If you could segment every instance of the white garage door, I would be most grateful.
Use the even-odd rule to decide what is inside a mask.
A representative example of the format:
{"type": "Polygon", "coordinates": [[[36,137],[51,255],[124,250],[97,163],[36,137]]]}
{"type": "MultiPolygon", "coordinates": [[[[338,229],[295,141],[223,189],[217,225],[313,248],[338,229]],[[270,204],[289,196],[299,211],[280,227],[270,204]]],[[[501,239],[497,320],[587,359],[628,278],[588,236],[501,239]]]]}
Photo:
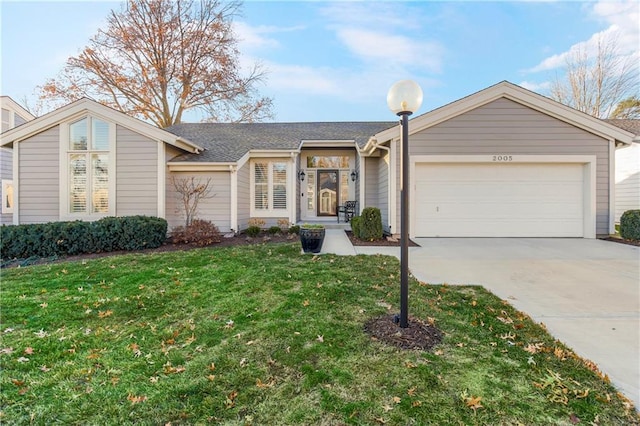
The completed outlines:
{"type": "Polygon", "coordinates": [[[415,169],[413,206],[412,210],[414,231],[411,235],[421,237],[583,237],[583,225],[584,203],[583,166],[579,164],[553,163],[511,163],[507,164],[475,163],[444,164],[432,163],[417,163],[415,169]]]}

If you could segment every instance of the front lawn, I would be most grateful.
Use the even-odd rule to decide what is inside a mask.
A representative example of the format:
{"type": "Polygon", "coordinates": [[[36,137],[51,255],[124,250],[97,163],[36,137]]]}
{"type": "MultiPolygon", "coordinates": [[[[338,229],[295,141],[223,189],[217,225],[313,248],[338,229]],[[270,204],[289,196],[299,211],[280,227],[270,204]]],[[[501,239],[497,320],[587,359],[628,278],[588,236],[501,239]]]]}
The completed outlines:
{"type": "Polygon", "coordinates": [[[611,387],[592,364],[581,360],[520,312],[479,287],[432,286],[410,281],[410,314],[440,328],[445,340],[430,352],[404,351],[376,341],[362,331],[365,323],[373,317],[398,312],[399,264],[395,258],[380,256],[341,257],[301,255],[299,244],[265,244],[254,246],[200,249],[183,252],[135,254],[84,261],[2,270],[0,365],[1,369],[0,424],[204,424],[209,423],[270,425],[279,424],[561,425],[582,424],[623,425],[640,424],[634,409],[611,387]]]}

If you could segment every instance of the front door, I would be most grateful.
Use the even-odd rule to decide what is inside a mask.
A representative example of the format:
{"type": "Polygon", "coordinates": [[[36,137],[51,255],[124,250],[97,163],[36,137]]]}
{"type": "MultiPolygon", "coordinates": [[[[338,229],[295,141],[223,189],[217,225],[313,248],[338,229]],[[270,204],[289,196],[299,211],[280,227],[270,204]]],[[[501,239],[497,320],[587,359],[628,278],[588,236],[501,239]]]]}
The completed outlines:
{"type": "Polygon", "coordinates": [[[317,216],[337,216],[337,207],[339,204],[339,170],[317,170],[317,216]]]}

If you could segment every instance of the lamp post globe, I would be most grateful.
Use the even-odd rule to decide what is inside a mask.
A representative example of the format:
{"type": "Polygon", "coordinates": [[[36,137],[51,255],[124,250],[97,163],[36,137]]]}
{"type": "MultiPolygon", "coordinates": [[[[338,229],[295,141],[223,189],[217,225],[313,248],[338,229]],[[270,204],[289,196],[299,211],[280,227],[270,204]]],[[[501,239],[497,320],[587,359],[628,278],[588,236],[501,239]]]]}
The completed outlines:
{"type": "Polygon", "coordinates": [[[411,80],[402,80],[395,83],[390,89],[387,96],[387,103],[390,110],[395,114],[401,117],[402,136],[401,140],[402,144],[401,157],[402,170],[400,186],[401,198],[401,245],[400,260],[401,264],[400,283],[400,314],[396,318],[401,328],[407,328],[409,324],[408,319],[408,280],[409,270],[408,266],[409,212],[409,187],[409,178],[408,117],[420,108],[423,100],[423,92],[419,85],[411,80]]]}
{"type": "Polygon", "coordinates": [[[414,80],[402,80],[395,83],[390,89],[387,95],[387,105],[392,112],[397,115],[401,115],[404,113],[412,114],[420,108],[423,100],[423,93],[421,88],[414,80]]]}

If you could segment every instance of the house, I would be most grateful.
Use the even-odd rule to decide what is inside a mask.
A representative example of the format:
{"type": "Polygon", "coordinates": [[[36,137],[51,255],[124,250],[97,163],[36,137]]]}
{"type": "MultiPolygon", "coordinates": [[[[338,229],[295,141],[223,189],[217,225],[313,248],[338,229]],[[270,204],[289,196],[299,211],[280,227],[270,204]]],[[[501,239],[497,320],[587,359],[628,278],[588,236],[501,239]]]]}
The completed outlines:
{"type": "MultiPolygon", "coordinates": [[[[13,167],[12,150],[1,147],[0,150],[0,191],[2,198],[2,206],[0,212],[0,224],[9,224],[13,223],[13,177],[12,173],[13,167]]],[[[34,116],[8,96],[0,96],[1,122],[0,133],[25,123],[35,118],[34,116]]]]}
{"type": "MultiPolygon", "coordinates": [[[[91,220],[110,215],[146,214],[167,218],[171,228],[184,222],[173,180],[196,178],[202,183],[210,179],[213,197],[200,201],[198,217],[214,222],[223,232],[245,230],[251,218],[262,218],[268,227],[283,219],[290,223],[335,220],[339,206],[348,200],[358,201],[358,210],[368,206],[380,207],[386,232],[399,233],[400,209],[400,130],[398,122],[182,124],[162,130],[85,98],[3,133],[1,146],[14,149],[14,224],[78,219],[91,220]]],[[[502,82],[410,120],[410,182],[410,236],[415,237],[573,237],[592,238],[612,232],[614,221],[614,153],[616,144],[629,145],[635,136],[630,132],[567,107],[508,82],[502,82]]]]}
{"type": "Polygon", "coordinates": [[[622,215],[625,211],[635,209],[640,209],[640,120],[636,119],[614,119],[605,121],[635,134],[632,145],[622,144],[615,150],[615,222],[619,223],[622,215]]]}

